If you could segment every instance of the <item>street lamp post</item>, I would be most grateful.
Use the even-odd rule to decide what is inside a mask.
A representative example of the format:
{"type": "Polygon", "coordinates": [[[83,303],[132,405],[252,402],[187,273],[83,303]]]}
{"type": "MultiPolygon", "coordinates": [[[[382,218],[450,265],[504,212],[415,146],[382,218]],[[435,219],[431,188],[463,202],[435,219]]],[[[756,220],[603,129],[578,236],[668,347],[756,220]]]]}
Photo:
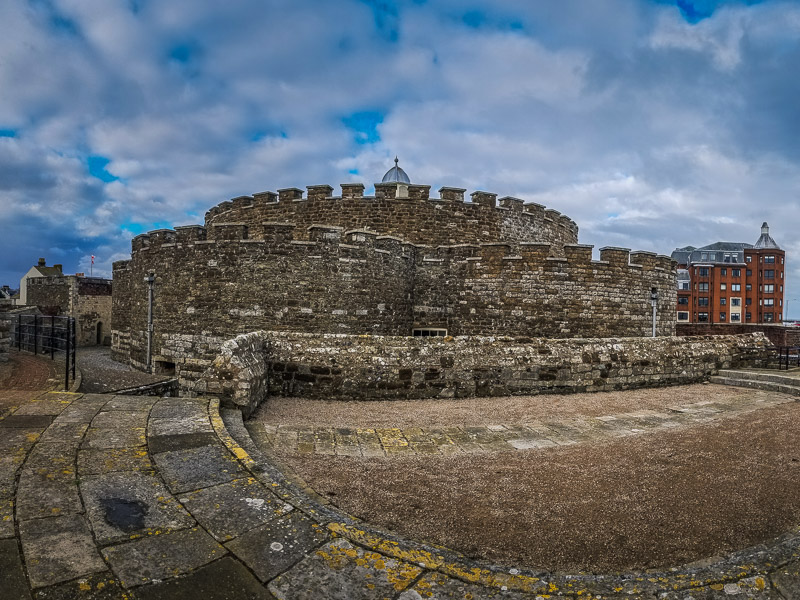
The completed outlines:
{"type": "Polygon", "coordinates": [[[650,296],[652,308],[652,337],[656,337],[657,311],[658,291],[656,287],[651,288],[651,292],[650,296]]]}

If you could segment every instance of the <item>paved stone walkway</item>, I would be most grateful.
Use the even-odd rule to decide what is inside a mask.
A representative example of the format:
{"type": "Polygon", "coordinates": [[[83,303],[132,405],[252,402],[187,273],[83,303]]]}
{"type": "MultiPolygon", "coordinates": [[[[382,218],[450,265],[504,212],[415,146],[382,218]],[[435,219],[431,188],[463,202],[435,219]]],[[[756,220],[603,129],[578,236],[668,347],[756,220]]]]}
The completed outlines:
{"type": "Polygon", "coordinates": [[[337,512],[291,482],[251,441],[237,411],[220,411],[216,399],[186,399],[38,392],[0,392],[5,411],[0,420],[0,599],[42,599],[287,599],[397,600],[491,598],[585,598],[670,600],[731,598],[785,599],[800,598],[800,530],[791,531],[773,543],[699,565],[657,573],[561,575],[479,564],[448,550],[398,538],[337,512]]]}
{"type": "Polygon", "coordinates": [[[672,406],[666,411],[647,410],[602,416],[533,422],[518,424],[501,424],[473,427],[460,426],[417,428],[336,428],[262,424],[258,422],[247,425],[251,432],[267,450],[283,456],[302,455],[335,455],[371,458],[402,456],[467,454],[534,449],[601,441],[605,439],[644,434],[661,430],[707,422],[793,401],[793,397],[781,394],[775,394],[769,397],[738,396],[727,401],[711,402],[704,401],[672,406]]]}
{"type": "Polygon", "coordinates": [[[63,354],[60,359],[52,360],[41,355],[35,355],[25,352],[19,352],[14,349],[9,353],[9,361],[0,365],[0,390],[33,390],[37,391],[63,389],[64,379],[64,361],[63,354]]]}

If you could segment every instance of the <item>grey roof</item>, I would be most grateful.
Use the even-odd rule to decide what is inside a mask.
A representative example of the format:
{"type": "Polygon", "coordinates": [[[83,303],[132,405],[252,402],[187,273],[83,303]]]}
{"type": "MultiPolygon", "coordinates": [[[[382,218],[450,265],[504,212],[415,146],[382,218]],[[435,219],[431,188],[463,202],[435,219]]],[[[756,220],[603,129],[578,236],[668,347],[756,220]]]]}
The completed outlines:
{"type": "Polygon", "coordinates": [[[759,249],[781,249],[778,245],[774,240],[769,234],[769,227],[767,222],[763,222],[761,230],[761,235],[760,237],[754,246],[754,248],[759,249]]]}
{"type": "Polygon", "coordinates": [[[728,263],[740,264],[744,264],[744,249],[753,247],[750,244],[729,242],[717,242],[712,244],[691,250],[683,249],[676,249],[670,256],[680,264],[687,265],[698,263],[715,263],[730,264],[728,263]]]}
{"type": "Polygon", "coordinates": [[[396,183],[411,184],[410,179],[403,169],[398,166],[399,159],[396,156],[395,161],[395,166],[393,167],[383,176],[382,183],[396,183]]]}
{"type": "Polygon", "coordinates": [[[711,244],[701,247],[695,249],[695,251],[704,251],[715,250],[731,252],[737,252],[746,248],[750,248],[754,247],[750,244],[738,242],[716,242],[711,244]]]}
{"type": "Polygon", "coordinates": [[[44,277],[50,277],[63,276],[63,272],[58,268],[54,267],[42,266],[34,266],[38,272],[44,277]]]}

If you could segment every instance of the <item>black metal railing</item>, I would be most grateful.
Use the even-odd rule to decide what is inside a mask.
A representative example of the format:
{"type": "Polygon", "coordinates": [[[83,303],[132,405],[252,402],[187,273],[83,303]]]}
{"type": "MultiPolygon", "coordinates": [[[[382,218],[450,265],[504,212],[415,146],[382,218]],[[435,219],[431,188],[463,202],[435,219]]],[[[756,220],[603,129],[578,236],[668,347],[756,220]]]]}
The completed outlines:
{"type": "Polygon", "coordinates": [[[778,362],[778,370],[788,370],[792,366],[800,366],[800,347],[796,346],[777,346],[778,362]]]}
{"type": "Polygon", "coordinates": [[[30,352],[36,355],[49,355],[51,360],[64,360],[65,370],[64,390],[69,390],[70,380],[75,381],[76,361],[76,325],[74,317],[37,315],[18,315],[14,327],[13,342],[18,350],[30,352]]]}

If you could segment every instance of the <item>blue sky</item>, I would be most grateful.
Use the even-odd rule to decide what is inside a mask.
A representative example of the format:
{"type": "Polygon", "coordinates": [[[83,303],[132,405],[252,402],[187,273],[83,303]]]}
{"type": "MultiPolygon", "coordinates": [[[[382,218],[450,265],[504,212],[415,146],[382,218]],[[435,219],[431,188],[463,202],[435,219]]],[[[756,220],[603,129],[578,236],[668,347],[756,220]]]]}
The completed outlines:
{"type": "Polygon", "coordinates": [[[361,181],[369,188],[391,165],[396,154],[414,182],[487,190],[545,204],[571,216],[581,227],[581,242],[669,253],[674,247],[722,240],[756,242],[762,220],[770,222],[772,236],[788,251],[788,298],[800,298],[800,76],[800,2],[625,0],[337,0],[235,0],[225,3],[178,0],[6,0],[0,4],[0,284],[15,284],[40,255],[72,272],[89,270],[89,256],[96,255],[95,273],[109,275],[112,261],[128,257],[131,236],[149,229],[202,222],[206,209],[228,198],[277,188],[361,181]]]}

